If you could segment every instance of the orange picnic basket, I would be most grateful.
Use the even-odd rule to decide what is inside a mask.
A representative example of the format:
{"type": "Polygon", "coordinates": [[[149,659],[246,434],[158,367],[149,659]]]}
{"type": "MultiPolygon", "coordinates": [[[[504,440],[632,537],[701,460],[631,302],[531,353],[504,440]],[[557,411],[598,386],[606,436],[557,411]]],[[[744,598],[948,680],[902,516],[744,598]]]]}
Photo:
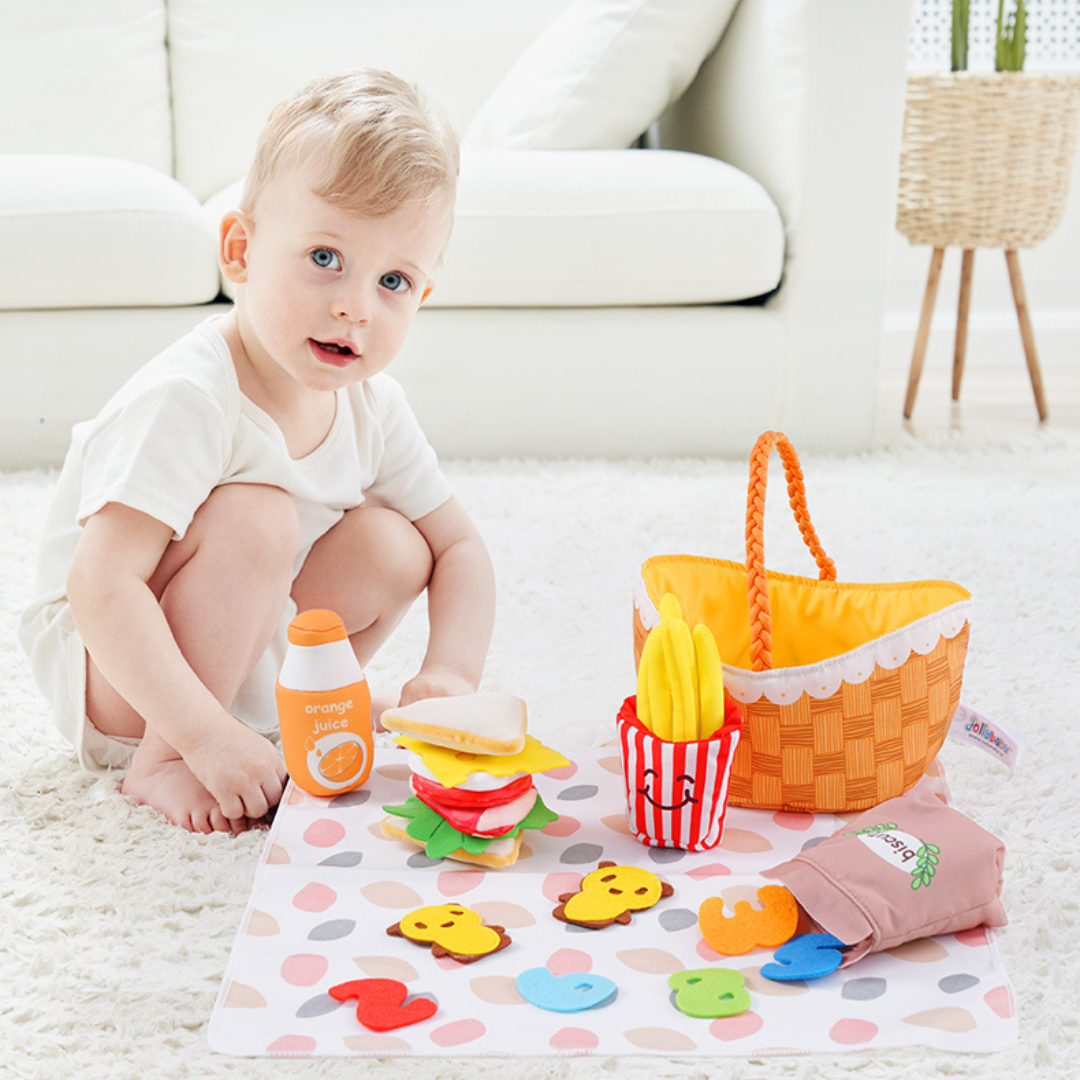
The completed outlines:
{"type": "Polygon", "coordinates": [[[751,455],[746,514],[746,564],[688,555],[659,555],[644,562],[634,598],[634,662],[639,661],[647,632],[659,622],[659,601],[668,591],[678,598],[688,623],[702,622],[715,634],[724,664],[725,692],[737,702],[745,723],[732,766],[728,801],[737,806],[794,811],[843,812],[866,809],[912,788],[940,749],[958,703],[969,632],[970,593],[947,580],[862,584],[836,581],[836,569],[817,538],[806,505],[804,478],[794,449],[783,433],[767,432],[759,438],[751,455]],[[766,571],[763,547],[763,521],[769,457],[775,445],[785,468],[790,505],[804,541],[818,566],[818,579],[766,571]]]}

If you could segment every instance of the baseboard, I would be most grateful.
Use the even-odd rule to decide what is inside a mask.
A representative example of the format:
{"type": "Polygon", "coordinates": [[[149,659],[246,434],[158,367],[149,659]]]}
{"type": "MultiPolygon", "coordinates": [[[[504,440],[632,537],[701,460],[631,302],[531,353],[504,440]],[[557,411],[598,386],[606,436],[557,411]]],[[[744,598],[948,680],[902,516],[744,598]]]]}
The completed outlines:
{"type": "MultiPolygon", "coordinates": [[[[1024,353],[1015,310],[1011,303],[996,310],[974,310],[970,313],[966,364],[990,367],[1004,367],[1024,363],[1024,353]]],[[[1039,360],[1044,367],[1064,366],[1075,363],[1080,354],[1080,308],[1032,311],[1032,318],[1039,360]]],[[[910,365],[919,318],[919,310],[895,310],[886,313],[882,357],[883,367],[905,369],[910,365]]],[[[951,365],[956,331],[956,310],[939,302],[932,321],[926,359],[928,365],[951,365]]]]}

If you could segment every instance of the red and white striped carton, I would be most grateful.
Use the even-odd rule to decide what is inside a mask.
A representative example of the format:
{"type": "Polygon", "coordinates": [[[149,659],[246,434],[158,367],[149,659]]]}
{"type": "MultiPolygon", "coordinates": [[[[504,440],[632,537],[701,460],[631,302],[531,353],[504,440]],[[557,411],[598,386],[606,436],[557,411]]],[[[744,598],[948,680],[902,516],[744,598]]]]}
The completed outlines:
{"type": "Polygon", "coordinates": [[[729,699],[725,700],[725,723],[711,738],[692,741],[670,741],[661,739],[643,726],[636,716],[636,695],[625,700],[616,719],[626,792],[628,824],[635,838],[646,845],[696,851],[708,850],[719,844],[723,835],[730,775],[734,752],[744,725],[737,706],[729,699]]]}

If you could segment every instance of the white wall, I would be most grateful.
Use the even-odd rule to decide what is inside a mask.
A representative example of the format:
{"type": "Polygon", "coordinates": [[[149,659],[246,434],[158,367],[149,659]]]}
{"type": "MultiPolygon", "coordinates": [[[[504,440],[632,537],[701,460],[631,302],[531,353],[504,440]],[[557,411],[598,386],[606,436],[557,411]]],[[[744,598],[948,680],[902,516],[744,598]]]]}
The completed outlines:
{"type": "MultiPolygon", "coordinates": [[[[1020,259],[1041,361],[1045,367],[1080,365],[1080,148],[1078,144],[1067,211],[1058,231],[1036,248],[1021,250],[1020,259]]],[[[1023,356],[1003,253],[994,249],[976,252],[969,334],[969,364],[1023,364],[1023,356]]],[[[898,232],[893,239],[884,364],[905,369],[909,364],[932,250],[925,246],[913,246],[898,232]]],[[[1027,71],[1080,72],[1080,2],[1076,0],[1028,0],[1029,29],[1027,71]]],[[[949,0],[918,0],[913,24],[909,65],[911,70],[947,70],[949,65],[948,38],[949,0]]],[[[960,264],[959,249],[948,250],[937,299],[927,365],[951,364],[960,264]]],[[[998,0],[973,0],[970,64],[972,70],[991,70],[993,22],[998,0]]]]}

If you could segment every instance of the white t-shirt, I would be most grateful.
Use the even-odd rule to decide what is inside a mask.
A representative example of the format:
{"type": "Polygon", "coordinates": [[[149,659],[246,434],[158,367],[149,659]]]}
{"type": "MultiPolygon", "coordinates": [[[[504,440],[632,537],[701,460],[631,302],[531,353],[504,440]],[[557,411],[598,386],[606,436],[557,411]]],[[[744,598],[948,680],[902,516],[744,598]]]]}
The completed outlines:
{"type": "MultiPolygon", "coordinates": [[[[336,416],[324,441],[304,458],[292,459],[277,424],[241,392],[228,346],[210,318],[140,369],[92,420],[75,425],[40,547],[35,599],[20,620],[19,634],[42,690],[53,705],[60,730],[75,742],[84,711],[85,659],[66,601],[66,576],[84,521],[111,501],[148,513],[172,528],[176,540],[182,538],[199,507],[215,487],[232,482],[273,485],[291,495],[299,516],[302,541],[294,572],[298,572],[312,545],[348,511],[372,496],[414,521],[441,506],[453,493],[398,384],[384,373],[336,391],[336,416]]],[[[244,720],[262,731],[275,725],[272,692],[284,634],[251,677],[261,684],[244,720]]]]}

